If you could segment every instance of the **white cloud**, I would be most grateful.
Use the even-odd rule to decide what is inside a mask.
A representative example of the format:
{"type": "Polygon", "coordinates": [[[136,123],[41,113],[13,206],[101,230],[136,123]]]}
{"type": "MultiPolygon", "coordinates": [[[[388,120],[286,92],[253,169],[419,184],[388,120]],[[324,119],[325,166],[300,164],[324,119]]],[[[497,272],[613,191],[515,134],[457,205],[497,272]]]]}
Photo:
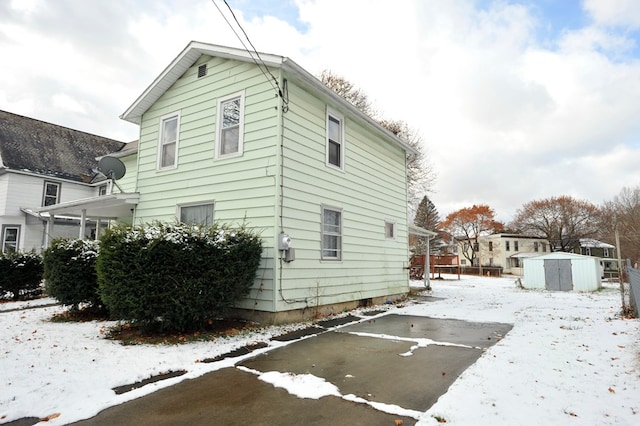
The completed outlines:
{"type": "MultiPolygon", "coordinates": [[[[611,198],[624,186],[640,184],[632,164],[637,164],[640,133],[640,60],[633,56],[637,48],[627,29],[640,27],[639,1],[584,1],[584,7],[593,20],[593,25],[559,31],[558,39],[541,41],[538,32],[549,25],[527,5],[498,1],[492,3],[457,0],[443,2],[359,0],[296,0],[302,25],[251,10],[248,22],[240,9],[233,10],[258,50],[289,57],[313,74],[329,68],[362,88],[387,118],[400,119],[419,129],[439,177],[432,198],[442,217],[453,210],[476,203],[490,204],[505,221],[522,203],[545,197],[568,194],[598,202],[609,193],[611,198]]],[[[181,2],[151,1],[128,3],[105,1],[58,0],[16,10],[0,3],[0,51],[6,60],[0,68],[0,108],[98,134],[128,140],[136,137],[136,127],[117,118],[191,40],[242,47],[212,1],[186,0],[181,2]]],[[[225,4],[216,2],[233,24],[225,4]]]]}
{"type": "Polygon", "coordinates": [[[585,9],[598,24],[618,26],[628,26],[634,28],[640,27],[640,3],[636,0],[585,0],[584,5],[585,9]]]}

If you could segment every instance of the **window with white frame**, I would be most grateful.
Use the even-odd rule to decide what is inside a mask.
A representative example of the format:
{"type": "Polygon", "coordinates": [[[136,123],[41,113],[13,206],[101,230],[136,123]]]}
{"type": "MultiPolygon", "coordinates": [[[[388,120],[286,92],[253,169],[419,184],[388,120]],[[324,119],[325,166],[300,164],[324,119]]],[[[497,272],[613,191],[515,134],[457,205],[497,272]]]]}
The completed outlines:
{"type": "Polygon", "coordinates": [[[538,242],[534,242],[533,244],[534,252],[538,252],[539,250],[539,244],[538,242]]]}
{"type": "Polygon", "coordinates": [[[158,153],[158,169],[169,169],[177,167],[179,135],[180,117],[180,113],[174,113],[161,117],[160,121],[160,125],[158,153]]]}
{"type": "Polygon", "coordinates": [[[505,249],[506,251],[510,251],[510,243],[509,241],[505,241],[505,249]]]}
{"type": "Polygon", "coordinates": [[[216,151],[216,158],[222,158],[242,155],[243,151],[244,96],[244,94],[236,94],[219,99],[218,104],[218,125],[216,151]]]}
{"type": "Polygon", "coordinates": [[[322,241],[321,260],[341,260],[342,254],[342,210],[328,207],[322,207],[322,241]]]}
{"type": "Polygon", "coordinates": [[[609,248],[604,248],[603,251],[603,257],[610,257],[610,255],[609,248]]]}
{"type": "Polygon", "coordinates": [[[188,224],[193,224],[209,226],[213,226],[214,216],[214,202],[209,203],[178,206],[179,210],[179,216],[180,222],[188,224]]]}
{"type": "Polygon", "coordinates": [[[327,165],[341,169],[344,168],[344,118],[340,115],[328,110],[327,115],[327,122],[326,161],[327,165]]]}
{"type": "Polygon", "coordinates": [[[519,243],[518,241],[514,241],[514,251],[516,251],[516,253],[519,249],[519,243]]]}
{"type": "Polygon", "coordinates": [[[50,206],[58,203],[59,202],[61,183],[45,181],[44,186],[42,206],[50,206]]]}
{"type": "Polygon", "coordinates": [[[9,253],[18,251],[19,247],[19,239],[20,225],[6,225],[2,227],[2,252],[9,253]]]}
{"type": "Polygon", "coordinates": [[[390,239],[395,239],[396,237],[396,223],[392,221],[385,221],[385,238],[390,239]]]}

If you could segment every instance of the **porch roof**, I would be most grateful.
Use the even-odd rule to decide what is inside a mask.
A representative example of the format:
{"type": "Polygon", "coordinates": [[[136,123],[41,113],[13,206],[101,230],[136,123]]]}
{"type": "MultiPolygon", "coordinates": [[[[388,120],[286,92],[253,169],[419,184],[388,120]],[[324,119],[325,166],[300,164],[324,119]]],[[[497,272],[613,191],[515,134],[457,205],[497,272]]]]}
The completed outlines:
{"type": "Polygon", "coordinates": [[[93,197],[32,209],[22,208],[24,212],[42,217],[58,216],[75,217],[80,218],[84,217],[96,219],[104,219],[113,220],[122,217],[131,217],[134,209],[138,203],[139,199],[139,193],[117,193],[93,197]]]}

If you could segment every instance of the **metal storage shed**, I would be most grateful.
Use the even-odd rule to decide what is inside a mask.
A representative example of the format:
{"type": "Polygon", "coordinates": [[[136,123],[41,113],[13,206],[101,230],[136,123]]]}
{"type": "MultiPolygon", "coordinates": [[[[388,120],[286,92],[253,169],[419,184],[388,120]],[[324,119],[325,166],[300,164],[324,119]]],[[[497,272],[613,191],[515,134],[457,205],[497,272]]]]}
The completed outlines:
{"type": "Polygon", "coordinates": [[[531,289],[543,289],[559,291],[594,291],[601,287],[601,267],[599,258],[563,252],[553,252],[548,254],[530,258],[524,260],[524,287],[531,289]]]}

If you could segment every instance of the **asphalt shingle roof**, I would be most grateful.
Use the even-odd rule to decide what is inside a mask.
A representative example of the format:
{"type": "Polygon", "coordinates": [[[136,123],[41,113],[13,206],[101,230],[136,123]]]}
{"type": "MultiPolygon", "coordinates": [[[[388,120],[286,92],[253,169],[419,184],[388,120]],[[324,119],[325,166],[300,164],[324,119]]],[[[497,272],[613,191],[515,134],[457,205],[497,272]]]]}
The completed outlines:
{"type": "Polygon", "coordinates": [[[15,114],[0,110],[0,169],[5,168],[10,170],[25,171],[47,176],[89,183],[95,174],[91,171],[98,165],[94,158],[118,151],[124,147],[125,143],[15,114]]]}

